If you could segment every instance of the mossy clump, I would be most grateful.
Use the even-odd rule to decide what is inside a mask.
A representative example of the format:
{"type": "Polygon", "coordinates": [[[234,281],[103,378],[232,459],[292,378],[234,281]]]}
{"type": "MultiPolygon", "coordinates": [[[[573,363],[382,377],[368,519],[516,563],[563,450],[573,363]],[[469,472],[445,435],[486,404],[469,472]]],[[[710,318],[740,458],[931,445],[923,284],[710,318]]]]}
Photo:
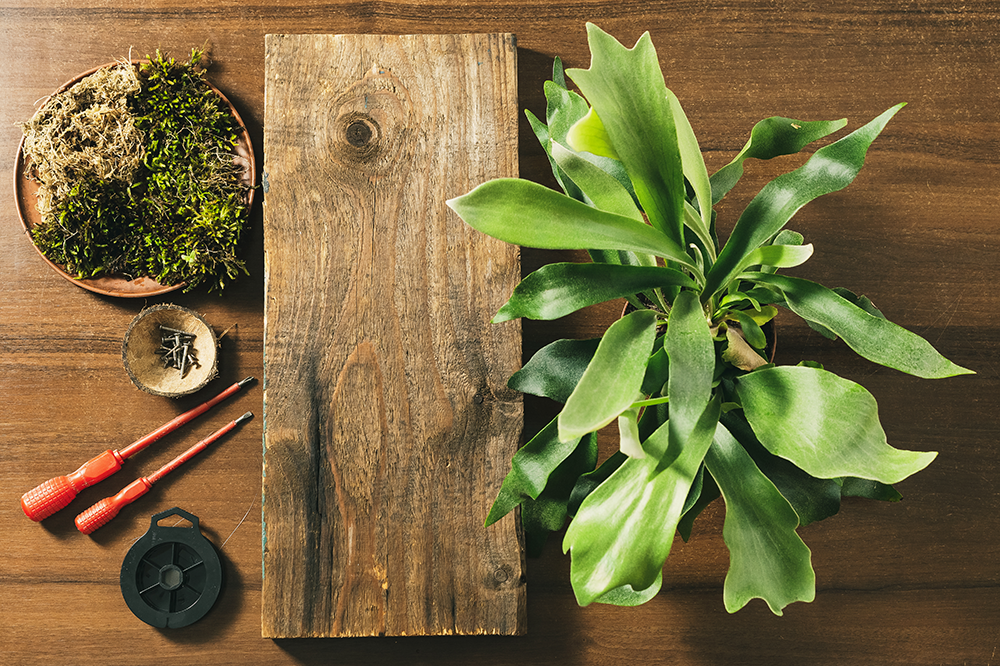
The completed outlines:
{"type": "Polygon", "coordinates": [[[150,276],[162,284],[186,283],[186,291],[206,282],[210,290],[220,289],[247,268],[235,253],[247,219],[247,180],[244,163],[236,158],[238,127],[226,104],[204,79],[203,52],[195,50],[188,61],[177,61],[158,52],[138,66],[124,61],[101,69],[51,97],[28,123],[23,124],[27,176],[39,182],[38,207],[42,220],[31,229],[32,240],[45,256],[79,278],[113,274],[131,277],[150,276]]]}

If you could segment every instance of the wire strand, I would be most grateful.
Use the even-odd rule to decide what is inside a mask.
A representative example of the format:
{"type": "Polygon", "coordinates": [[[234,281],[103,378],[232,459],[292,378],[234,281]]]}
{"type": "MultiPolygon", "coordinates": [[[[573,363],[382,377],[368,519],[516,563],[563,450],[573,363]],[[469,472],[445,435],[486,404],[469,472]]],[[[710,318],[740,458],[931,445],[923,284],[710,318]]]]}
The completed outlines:
{"type": "Polygon", "coordinates": [[[245,514],[231,533],[219,548],[221,550],[232,537],[246,519],[256,503],[256,499],[250,506],[245,514]]]}

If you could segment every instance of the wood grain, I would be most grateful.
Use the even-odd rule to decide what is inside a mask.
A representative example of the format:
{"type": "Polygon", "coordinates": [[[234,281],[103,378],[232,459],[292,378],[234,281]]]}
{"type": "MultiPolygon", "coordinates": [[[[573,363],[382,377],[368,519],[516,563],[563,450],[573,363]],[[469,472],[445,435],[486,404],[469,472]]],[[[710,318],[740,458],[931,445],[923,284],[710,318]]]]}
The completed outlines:
{"type": "MultiPolygon", "coordinates": [[[[789,0],[498,1],[215,0],[6,0],[0,8],[0,374],[0,520],[5,538],[0,577],[0,664],[22,666],[68,662],[85,666],[149,664],[289,665],[350,664],[605,666],[610,663],[718,666],[726,665],[995,666],[1000,663],[1000,455],[1000,337],[996,324],[1000,277],[1000,114],[1000,15],[995,1],[789,0]],[[12,185],[19,129],[41,99],[70,77],[112,59],[162,50],[179,57],[208,43],[212,51],[209,79],[233,101],[246,122],[263,165],[265,33],[516,33],[519,107],[544,115],[542,85],[557,54],[570,67],[589,66],[584,21],[592,21],[629,45],[649,29],[670,88],[679,95],[713,172],[738,153],[755,121],[775,114],[813,120],[847,117],[853,129],[900,100],[909,102],[873,145],[861,175],[847,190],[817,200],[796,214],[793,226],[816,245],[816,255],[796,274],[869,295],[889,318],[923,335],[957,363],[977,370],[977,376],[930,383],[873,367],[789,317],[780,320],[778,363],[815,359],[873,391],[890,443],[903,448],[940,451],[931,467],[899,485],[905,500],[891,505],[852,499],[833,518],[800,529],[817,573],[817,601],[788,607],[779,619],[757,600],[732,616],[721,605],[729,554],[721,537],[724,511],[714,504],[697,522],[691,542],[674,544],[661,593],[642,608],[578,607],[568,582],[569,563],[555,534],[540,558],[526,561],[528,635],[265,640],[261,638],[261,417],[160,484],[90,538],[76,531],[72,520],[79,511],[167,461],[248,408],[260,417],[261,387],[254,388],[131,460],[117,477],[85,490],[71,508],[38,525],[22,516],[19,495],[46,478],[71,471],[105,448],[124,446],[203,399],[172,401],[135,390],[120,364],[121,340],[130,319],[146,305],[169,300],[202,313],[222,337],[219,388],[250,375],[263,377],[263,234],[259,204],[244,251],[251,270],[220,297],[197,291],[139,304],[88,295],[45,267],[19,228],[12,185]],[[192,512],[223,555],[227,583],[215,608],[201,622],[176,632],[157,632],[130,615],[117,584],[123,557],[154,514],[176,506],[192,512]]],[[[620,304],[607,304],[552,322],[524,322],[524,355],[559,337],[596,337],[621,312],[620,304]]],[[[802,163],[793,158],[749,164],[743,182],[719,207],[719,233],[725,238],[743,207],[767,179],[802,163]]],[[[519,126],[519,173],[530,180],[554,186],[549,164],[522,115],[519,126]]],[[[549,422],[556,406],[530,397],[524,404],[526,436],[549,422]]],[[[523,248],[525,272],[566,255],[523,248]]],[[[617,448],[614,435],[600,440],[603,456],[617,448]]]]}
{"type": "Polygon", "coordinates": [[[516,176],[516,52],[511,34],[439,36],[267,35],[265,74],[265,313],[264,552],[262,634],[267,637],[523,633],[525,594],[519,540],[512,521],[489,531],[481,526],[521,434],[521,401],[505,384],[520,359],[520,326],[493,326],[488,322],[521,276],[517,250],[469,230],[444,203],[490,177],[516,176]]]}

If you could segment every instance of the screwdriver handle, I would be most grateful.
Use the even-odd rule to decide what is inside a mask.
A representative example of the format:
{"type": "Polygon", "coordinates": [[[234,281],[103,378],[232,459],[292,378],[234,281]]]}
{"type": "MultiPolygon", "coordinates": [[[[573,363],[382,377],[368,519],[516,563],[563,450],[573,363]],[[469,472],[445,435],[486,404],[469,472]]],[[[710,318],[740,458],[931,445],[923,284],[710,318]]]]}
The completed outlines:
{"type": "Polygon", "coordinates": [[[78,529],[85,534],[90,534],[94,531],[108,522],[118,514],[121,508],[134,501],[149,491],[152,487],[152,483],[145,477],[140,477],[113,496],[101,500],[77,516],[75,522],[78,529]]]}
{"type": "Polygon", "coordinates": [[[194,419],[237,392],[243,387],[256,380],[252,376],[235,383],[213,398],[183,413],[152,432],[118,451],[108,450],[85,463],[70,475],[54,477],[24,494],[21,499],[21,505],[24,512],[29,518],[37,522],[43,520],[69,505],[79,492],[85,488],[107,478],[119,470],[124,460],[137,453],[162,437],[194,419]]]}
{"type": "Polygon", "coordinates": [[[54,477],[22,495],[21,505],[25,514],[34,521],[41,521],[67,506],[83,489],[112,475],[120,469],[123,459],[117,451],[107,450],[83,464],[79,469],[69,475],[54,477]]]}

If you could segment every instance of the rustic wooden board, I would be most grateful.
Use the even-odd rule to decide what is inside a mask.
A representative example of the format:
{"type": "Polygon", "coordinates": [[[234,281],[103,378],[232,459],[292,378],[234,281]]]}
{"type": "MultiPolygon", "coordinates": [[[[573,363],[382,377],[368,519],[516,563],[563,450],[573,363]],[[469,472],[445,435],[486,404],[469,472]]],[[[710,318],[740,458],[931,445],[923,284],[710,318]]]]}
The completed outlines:
{"type": "Polygon", "coordinates": [[[269,637],[457,634],[516,634],[525,632],[525,595],[521,541],[512,519],[487,529],[482,524],[519,441],[523,411],[519,395],[506,388],[506,380],[521,362],[520,326],[488,323],[521,275],[518,250],[470,230],[444,203],[491,177],[517,176],[516,48],[512,34],[440,36],[267,35],[265,74],[265,390],[262,635],[269,637]]]}

